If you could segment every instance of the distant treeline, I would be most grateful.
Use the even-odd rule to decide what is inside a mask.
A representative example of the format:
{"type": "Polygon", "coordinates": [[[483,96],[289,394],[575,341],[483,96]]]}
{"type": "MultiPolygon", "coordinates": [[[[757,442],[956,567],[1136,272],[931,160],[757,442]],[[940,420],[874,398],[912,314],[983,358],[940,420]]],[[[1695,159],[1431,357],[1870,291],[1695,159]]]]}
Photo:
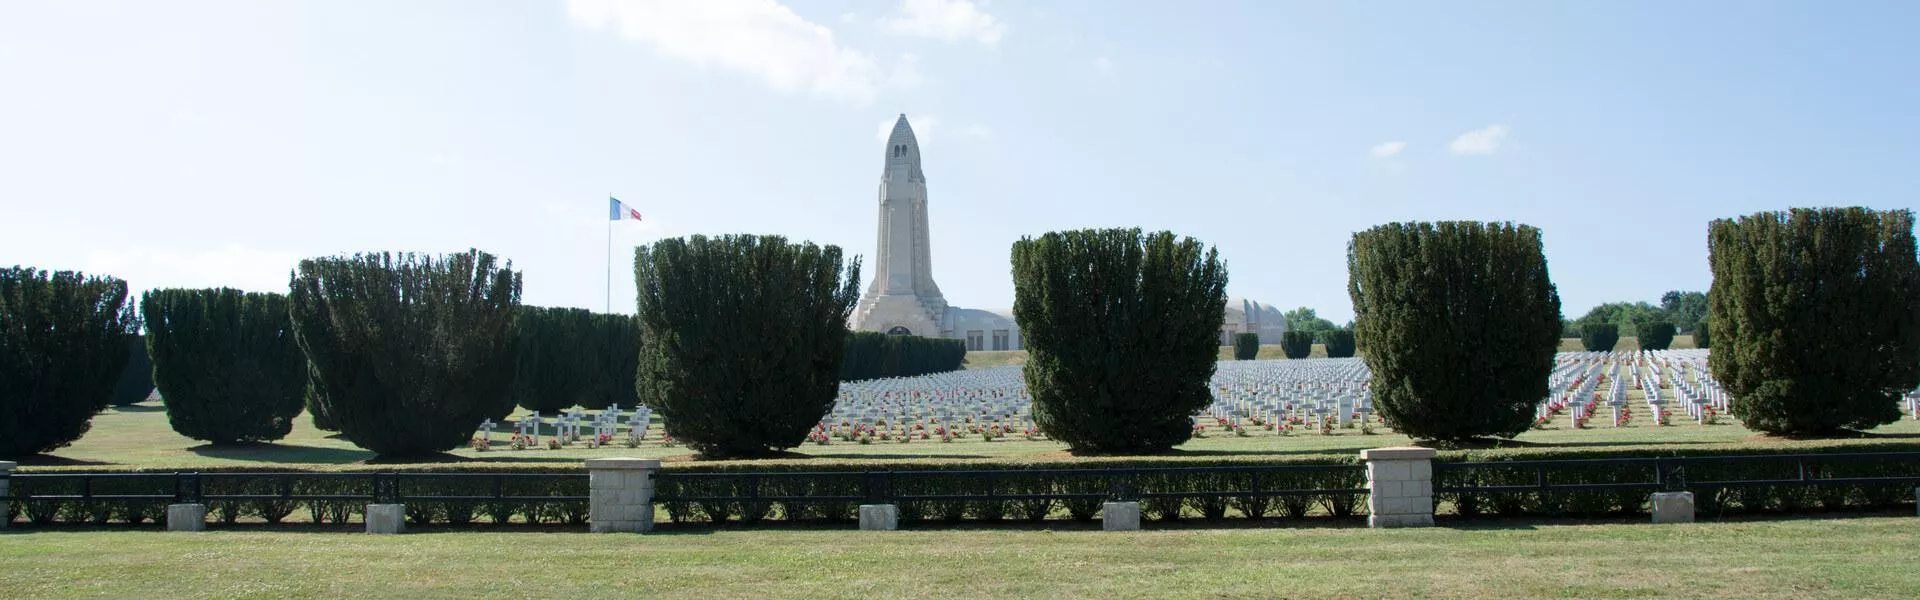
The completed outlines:
{"type": "Polygon", "coordinates": [[[960,369],[967,353],[963,340],[886,334],[875,332],[850,332],[846,339],[841,369],[842,381],[914,376],[960,369]]]}

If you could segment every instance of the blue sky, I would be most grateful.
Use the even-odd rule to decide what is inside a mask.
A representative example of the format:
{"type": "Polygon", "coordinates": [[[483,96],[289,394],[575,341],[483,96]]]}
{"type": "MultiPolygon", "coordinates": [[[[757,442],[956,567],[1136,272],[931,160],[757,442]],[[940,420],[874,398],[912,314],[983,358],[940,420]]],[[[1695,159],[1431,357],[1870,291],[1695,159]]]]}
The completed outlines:
{"type": "Polygon", "coordinates": [[[109,273],[142,288],[222,285],[279,292],[298,258],[370,250],[491,250],[525,271],[527,304],[604,307],[609,192],[638,207],[647,221],[615,224],[612,306],[631,312],[631,247],[665,235],[772,232],[872,255],[884,125],[906,112],[920,134],[929,182],[935,278],[956,306],[1010,306],[1009,245],[1021,236],[1074,227],[1138,226],[1194,236],[1217,246],[1231,269],[1230,293],[1347,320],[1345,245],[1352,232],[1392,220],[1505,219],[1538,226],[1569,318],[1603,301],[1656,300],[1663,290],[1707,288],[1705,230],[1709,219],[1794,206],[1914,207],[1920,192],[1920,4],[1905,2],[968,2],[961,0],[618,2],[36,2],[0,2],[0,263],[109,273]]]}

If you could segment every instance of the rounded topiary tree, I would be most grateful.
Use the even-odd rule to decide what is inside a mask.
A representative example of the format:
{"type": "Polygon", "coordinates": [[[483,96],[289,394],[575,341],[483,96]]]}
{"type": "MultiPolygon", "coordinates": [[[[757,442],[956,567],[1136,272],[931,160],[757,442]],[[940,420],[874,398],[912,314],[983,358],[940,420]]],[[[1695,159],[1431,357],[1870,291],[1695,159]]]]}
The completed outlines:
{"type": "Polygon", "coordinates": [[[714,237],[696,236],[663,240],[637,249],[635,262],[641,339],[636,388],[641,399],[661,415],[668,433],[708,457],[762,457],[800,444],[836,402],[848,319],[858,298],[859,261],[843,264],[840,247],[789,242],[780,236],[733,235],[714,237]]]}
{"type": "Polygon", "coordinates": [[[1855,207],[1764,212],[1740,218],[1715,220],[1708,229],[1713,284],[1709,295],[1709,326],[1718,343],[1709,357],[1712,374],[1732,395],[1731,412],[1749,428],[1773,434],[1826,435],[1883,425],[1900,419],[1898,397],[1920,384],[1920,259],[1916,258],[1913,213],[1907,210],[1879,211],[1855,207]]]}
{"type": "Polygon", "coordinates": [[[1233,336],[1233,355],[1236,360],[1253,360],[1257,357],[1260,346],[1260,339],[1258,333],[1238,333],[1233,336]]]}
{"type": "Polygon", "coordinates": [[[1443,222],[1386,224],[1354,235],[1349,251],[1350,293],[1356,312],[1356,337],[1370,349],[1363,357],[1372,372],[1371,389],[1380,412],[1396,430],[1420,440],[1459,441],[1486,436],[1512,437],[1530,428],[1536,404],[1549,394],[1548,381],[1560,337],[1560,300],[1550,279],[1537,228],[1507,223],[1443,222]]]}
{"type": "Polygon", "coordinates": [[[1322,331],[1327,358],[1345,358],[1354,356],[1356,352],[1356,345],[1353,331],[1346,328],[1322,331]]]}
{"type": "Polygon", "coordinates": [[[153,365],[148,353],[145,336],[133,334],[126,343],[127,351],[127,363],[122,369],[114,387],[112,405],[117,406],[127,406],[139,403],[150,397],[155,388],[153,381],[153,365]]]}
{"type": "Polygon", "coordinates": [[[1711,331],[1707,321],[1702,321],[1695,324],[1693,331],[1693,340],[1695,348],[1704,349],[1709,349],[1711,341],[1711,331]]]}
{"type": "Polygon", "coordinates": [[[445,451],[469,443],[479,423],[510,404],[514,357],[511,331],[520,297],[521,277],[510,265],[498,266],[493,255],[474,250],[442,256],[381,253],[302,260],[291,285],[291,311],[296,338],[312,365],[316,392],[311,399],[347,440],[384,456],[412,456],[445,451]]]}
{"type": "Polygon", "coordinates": [[[153,363],[153,376],[162,397],[172,429],[184,436],[220,445],[278,440],[290,433],[294,419],[304,409],[308,364],[294,339],[286,295],[224,289],[159,289],[143,294],[140,304],[153,363]]]}
{"type": "Polygon", "coordinates": [[[1611,352],[1617,344],[1620,337],[1617,324],[1609,323],[1588,323],[1580,326],[1580,338],[1585,349],[1590,352],[1611,352]]]}
{"type": "Polygon", "coordinates": [[[1314,336],[1313,332],[1303,331],[1287,331],[1282,334],[1281,344],[1283,353],[1288,359],[1303,359],[1310,357],[1314,336]]]}
{"type": "Polygon", "coordinates": [[[1665,350],[1670,347],[1676,333],[1676,328],[1674,324],[1664,321],[1643,322],[1637,325],[1638,334],[1637,338],[1641,350],[1665,350]]]}
{"type": "Polygon", "coordinates": [[[1218,359],[1219,333],[1224,323],[1226,270],[1214,250],[1191,238],[1177,238],[1167,231],[1144,235],[1137,228],[1056,232],[1017,241],[1011,250],[1016,299],[1014,313],[1030,355],[1023,372],[1032,396],[1035,422],[1042,431],[1079,453],[1140,453],[1164,451],[1192,436],[1191,416],[1211,402],[1209,383],[1218,359]]]}
{"type": "Polygon", "coordinates": [[[123,280],[68,271],[52,272],[22,267],[0,268],[0,458],[11,458],[51,451],[71,444],[89,430],[91,417],[110,404],[116,381],[128,358],[127,341],[137,333],[137,316],[127,301],[127,286],[123,280]]]}

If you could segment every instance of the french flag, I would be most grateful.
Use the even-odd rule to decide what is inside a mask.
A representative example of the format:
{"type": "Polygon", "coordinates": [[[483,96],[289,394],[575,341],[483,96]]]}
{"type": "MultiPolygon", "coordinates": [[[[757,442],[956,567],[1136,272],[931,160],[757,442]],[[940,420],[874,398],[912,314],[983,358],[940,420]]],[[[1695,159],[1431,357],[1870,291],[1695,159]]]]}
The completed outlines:
{"type": "Polygon", "coordinates": [[[615,221],[632,219],[637,221],[642,220],[642,216],[638,211],[627,206],[616,198],[610,196],[610,220],[615,221]]]}

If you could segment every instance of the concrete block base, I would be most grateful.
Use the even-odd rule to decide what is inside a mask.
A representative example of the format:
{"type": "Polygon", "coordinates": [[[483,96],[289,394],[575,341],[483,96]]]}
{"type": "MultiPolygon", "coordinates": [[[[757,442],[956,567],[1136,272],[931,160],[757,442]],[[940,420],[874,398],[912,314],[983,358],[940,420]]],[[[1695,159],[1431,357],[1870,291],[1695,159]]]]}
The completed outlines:
{"type": "Polygon", "coordinates": [[[366,511],[366,532],[370,534],[399,534],[405,532],[405,504],[368,504],[366,511]]]}
{"type": "Polygon", "coordinates": [[[898,506],[891,504],[874,504],[859,506],[859,517],[860,531],[893,531],[898,529],[898,506]]]}
{"type": "Polygon", "coordinates": [[[1110,531],[1136,531],[1140,529],[1140,507],[1138,502],[1108,502],[1103,504],[1102,521],[1103,530],[1110,531]]]}
{"type": "Polygon", "coordinates": [[[1694,521],[1694,495],[1690,492],[1665,492],[1652,494],[1651,502],[1653,523],[1689,523],[1694,521]]]}
{"type": "Polygon", "coordinates": [[[167,506],[166,531],[181,532],[200,532],[205,530],[206,524],[205,519],[209,508],[204,504],[172,504],[167,506]]]}
{"type": "Polygon", "coordinates": [[[1370,528],[1430,527],[1434,525],[1433,514],[1405,514],[1369,515],[1368,522],[1370,528]]]}

